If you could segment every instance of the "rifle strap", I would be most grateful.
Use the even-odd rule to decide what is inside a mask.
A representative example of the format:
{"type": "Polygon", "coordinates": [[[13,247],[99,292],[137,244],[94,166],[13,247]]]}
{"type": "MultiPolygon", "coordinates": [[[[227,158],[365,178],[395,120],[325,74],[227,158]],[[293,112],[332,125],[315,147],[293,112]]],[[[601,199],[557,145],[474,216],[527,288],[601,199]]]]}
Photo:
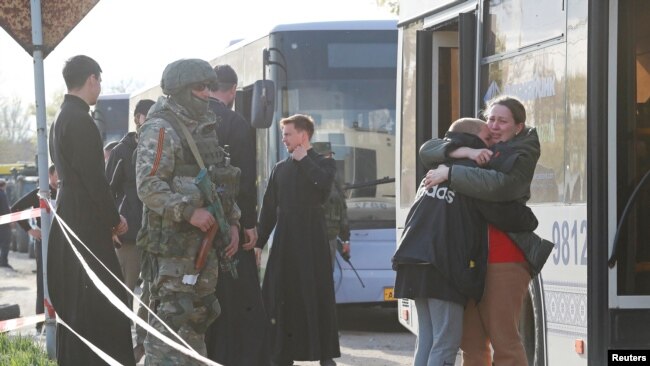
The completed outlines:
{"type": "Polygon", "coordinates": [[[177,124],[179,126],[187,141],[191,151],[195,158],[198,164],[201,169],[205,169],[205,165],[201,156],[199,152],[195,141],[185,124],[179,121],[177,124]]]}

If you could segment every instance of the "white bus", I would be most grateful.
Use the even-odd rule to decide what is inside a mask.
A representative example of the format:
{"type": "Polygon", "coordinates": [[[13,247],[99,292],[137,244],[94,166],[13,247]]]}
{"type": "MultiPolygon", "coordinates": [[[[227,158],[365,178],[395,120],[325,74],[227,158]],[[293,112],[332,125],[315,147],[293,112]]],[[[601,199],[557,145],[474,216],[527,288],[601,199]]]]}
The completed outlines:
{"type": "MultiPolygon", "coordinates": [[[[296,113],[311,114],[317,125],[313,141],[329,141],[335,154],[339,179],[347,189],[347,201],[351,230],[351,262],[356,271],[338,255],[334,273],[337,304],[352,303],[395,304],[392,294],[395,276],[390,260],[395,247],[395,122],[397,39],[397,20],[376,20],[372,21],[339,21],[278,25],[259,37],[238,42],[228,47],[221,55],[210,61],[211,65],[230,64],[238,74],[238,88],[235,109],[250,121],[255,120],[260,80],[273,81],[272,89],[266,90],[267,96],[276,95],[268,125],[256,125],[257,176],[258,200],[260,205],[273,165],[288,156],[281,139],[278,120],[296,113]]],[[[156,99],[161,93],[158,86],[132,96],[130,105],[134,106],[142,98],[156,99]]]]}
{"type": "MultiPolygon", "coordinates": [[[[401,233],[418,184],[425,172],[417,154],[418,147],[431,137],[441,137],[455,118],[477,116],[485,101],[498,94],[512,94],[523,100],[528,113],[527,124],[538,128],[542,150],[531,189],[532,197],[529,202],[540,222],[537,233],[555,243],[555,248],[541,273],[530,285],[520,329],[531,365],[606,365],[608,350],[625,349],[650,349],[650,224],[650,188],[639,184],[650,167],[650,2],[642,0],[481,0],[461,1],[439,0],[401,0],[398,53],[397,153],[399,157],[396,168],[398,237],[401,233]],[[628,200],[641,185],[621,226],[617,250],[613,250],[615,234],[628,200]]],[[[400,322],[416,333],[417,316],[412,302],[400,298],[398,315],[400,322]]]]}

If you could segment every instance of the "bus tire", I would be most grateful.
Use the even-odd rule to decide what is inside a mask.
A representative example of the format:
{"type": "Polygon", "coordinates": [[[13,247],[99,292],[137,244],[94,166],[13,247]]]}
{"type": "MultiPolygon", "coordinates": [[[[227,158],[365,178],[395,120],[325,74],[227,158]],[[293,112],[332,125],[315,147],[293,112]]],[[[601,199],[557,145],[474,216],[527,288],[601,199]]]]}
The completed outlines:
{"type": "Polygon", "coordinates": [[[522,310],[520,318],[519,330],[527,357],[529,366],[546,366],[546,329],[544,315],[544,303],[540,276],[539,275],[532,279],[529,285],[529,290],[523,301],[522,310]]]}

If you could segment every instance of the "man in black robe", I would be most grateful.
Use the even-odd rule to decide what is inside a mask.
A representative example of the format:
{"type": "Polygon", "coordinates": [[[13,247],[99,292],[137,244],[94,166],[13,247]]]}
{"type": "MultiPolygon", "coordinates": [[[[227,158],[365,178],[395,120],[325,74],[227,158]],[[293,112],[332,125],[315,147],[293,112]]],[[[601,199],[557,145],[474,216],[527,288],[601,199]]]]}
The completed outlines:
{"type": "Polygon", "coordinates": [[[257,214],[256,210],[257,200],[255,135],[248,121],[240,114],[232,110],[236,94],[238,76],[230,65],[218,65],[214,68],[218,82],[211,86],[209,105],[217,118],[217,134],[219,146],[229,146],[230,164],[241,169],[239,189],[236,201],[241,211],[241,230],[239,236],[242,249],[237,251],[234,257],[237,262],[237,279],[233,278],[229,272],[221,272],[217,283],[216,294],[221,306],[221,314],[210,326],[206,333],[206,345],[209,358],[219,363],[230,366],[255,366],[268,365],[268,331],[255,255],[253,250],[257,241],[257,214]]]}
{"type": "MultiPolygon", "coordinates": [[[[125,304],[128,296],[120,283],[122,276],[111,235],[122,235],[128,228],[125,219],[118,214],[104,172],[102,142],[97,128],[89,114],[89,105],[94,105],[101,91],[101,69],[97,62],[86,56],[80,55],[67,60],[62,72],[68,90],[50,135],[50,152],[58,173],[60,186],[57,201],[57,214],[92,252],[92,254],[76,240],[71,238],[73,244],[100,279],[125,304]],[[114,278],[97,260],[98,258],[118,279],[114,278]]],[[[101,294],[80,263],[64,234],[62,225],[54,218],[49,239],[47,264],[49,294],[53,306],[60,318],[77,333],[123,365],[134,365],[129,318],[125,316],[101,294]]],[[[62,324],[57,324],[57,360],[59,365],[99,365],[106,364],[85,343],[62,324]]]]}
{"type": "Polygon", "coordinates": [[[264,304],[271,323],[271,337],[272,361],[277,365],[292,365],[294,360],[320,360],[321,365],[337,365],[332,359],[340,356],[333,281],[331,273],[331,259],[324,218],[323,205],[328,197],[336,171],[334,160],[319,155],[311,148],[310,141],[314,131],[314,122],[309,116],[295,115],[281,120],[283,141],[290,155],[287,159],[278,163],[272,170],[263,200],[259,225],[259,240],[255,250],[258,258],[274,227],[275,232],[263,284],[264,304]]]}

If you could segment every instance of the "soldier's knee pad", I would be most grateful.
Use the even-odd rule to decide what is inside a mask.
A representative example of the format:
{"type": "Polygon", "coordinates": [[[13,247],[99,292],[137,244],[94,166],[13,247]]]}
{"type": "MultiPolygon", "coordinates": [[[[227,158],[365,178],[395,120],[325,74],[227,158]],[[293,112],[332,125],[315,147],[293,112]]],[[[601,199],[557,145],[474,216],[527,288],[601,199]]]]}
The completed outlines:
{"type": "Polygon", "coordinates": [[[173,329],[177,330],[183,325],[188,323],[190,317],[194,311],[193,299],[189,295],[178,293],[178,294],[166,296],[160,299],[160,303],[158,307],[159,310],[158,315],[166,322],[170,323],[173,329]]]}
{"type": "Polygon", "coordinates": [[[205,332],[210,324],[220,315],[221,311],[220,305],[218,299],[214,294],[210,294],[203,297],[201,299],[202,304],[206,307],[206,316],[204,321],[197,325],[197,331],[201,333],[205,332]]]}

